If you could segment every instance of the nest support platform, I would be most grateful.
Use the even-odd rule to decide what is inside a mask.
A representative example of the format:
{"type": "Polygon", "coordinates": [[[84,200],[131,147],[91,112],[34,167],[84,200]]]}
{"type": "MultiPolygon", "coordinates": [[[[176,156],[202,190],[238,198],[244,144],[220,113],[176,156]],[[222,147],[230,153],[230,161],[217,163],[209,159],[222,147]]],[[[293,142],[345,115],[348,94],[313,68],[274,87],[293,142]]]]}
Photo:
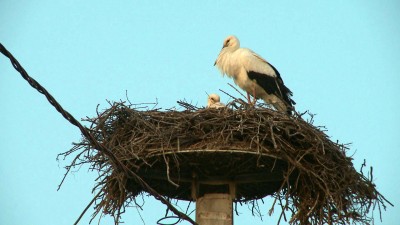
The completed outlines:
{"type": "MultiPolygon", "coordinates": [[[[148,166],[141,167],[135,172],[140,176],[151,186],[161,194],[170,198],[193,201],[207,193],[229,193],[234,201],[244,201],[258,199],[274,194],[280,189],[285,178],[285,174],[288,168],[287,163],[272,156],[249,151],[237,150],[191,150],[193,149],[167,152],[153,155],[146,159],[148,166]]],[[[137,191],[136,182],[133,180],[127,180],[127,188],[133,192],[137,191]]],[[[135,162],[136,165],[145,163],[135,162]]],[[[294,172],[291,177],[296,177],[294,172]]]]}
{"type": "MultiPolygon", "coordinates": [[[[151,186],[161,194],[170,198],[191,201],[196,201],[196,222],[203,225],[233,225],[233,207],[232,203],[236,201],[245,201],[259,199],[269,195],[272,195],[280,189],[285,179],[285,173],[288,167],[287,163],[272,156],[249,151],[237,150],[182,150],[162,153],[153,155],[146,160],[152,166],[142,167],[135,172],[140,176],[151,186]]],[[[133,187],[132,191],[136,191],[135,180],[128,180],[127,188],[133,187]]]]}

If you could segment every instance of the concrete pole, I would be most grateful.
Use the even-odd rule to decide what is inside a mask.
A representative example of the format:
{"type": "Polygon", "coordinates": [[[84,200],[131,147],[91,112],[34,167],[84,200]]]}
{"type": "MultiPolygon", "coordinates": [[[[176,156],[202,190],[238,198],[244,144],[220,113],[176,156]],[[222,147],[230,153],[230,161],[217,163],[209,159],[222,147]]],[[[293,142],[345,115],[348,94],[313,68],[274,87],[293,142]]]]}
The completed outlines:
{"type": "Polygon", "coordinates": [[[233,208],[232,204],[233,202],[231,194],[225,193],[209,193],[201,197],[196,200],[196,222],[200,225],[233,225],[233,208]]]}

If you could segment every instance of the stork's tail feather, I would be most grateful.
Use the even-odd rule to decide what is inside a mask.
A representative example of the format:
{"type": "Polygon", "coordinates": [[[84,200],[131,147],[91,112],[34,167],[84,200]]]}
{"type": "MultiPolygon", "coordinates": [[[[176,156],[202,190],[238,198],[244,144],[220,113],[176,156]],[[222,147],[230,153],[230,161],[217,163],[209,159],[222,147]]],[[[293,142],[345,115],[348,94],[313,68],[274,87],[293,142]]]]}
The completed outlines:
{"type": "Polygon", "coordinates": [[[284,101],[278,101],[274,103],[272,103],[272,104],[276,110],[280,111],[281,112],[285,112],[287,115],[291,116],[294,110],[294,107],[291,105],[286,104],[284,101]]]}
{"type": "Polygon", "coordinates": [[[293,116],[293,113],[295,110],[293,106],[289,106],[289,108],[288,106],[286,111],[287,115],[291,116],[292,114],[293,116]]]}

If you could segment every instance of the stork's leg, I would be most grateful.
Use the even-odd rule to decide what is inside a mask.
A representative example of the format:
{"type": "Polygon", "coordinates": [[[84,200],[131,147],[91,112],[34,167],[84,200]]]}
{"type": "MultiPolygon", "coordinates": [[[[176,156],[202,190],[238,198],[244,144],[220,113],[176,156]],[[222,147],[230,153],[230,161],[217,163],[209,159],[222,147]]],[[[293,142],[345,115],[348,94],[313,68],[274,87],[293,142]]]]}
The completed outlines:
{"type": "Polygon", "coordinates": [[[257,100],[256,96],[255,87],[254,85],[253,88],[253,99],[254,97],[252,104],[255,105],[257,100]]]}
{"type": "Polygon", "coordinates": [[[247,95],[247,99],[249,104],[251,104],[250,94],[247,92],[246,91],[247,95]]]}

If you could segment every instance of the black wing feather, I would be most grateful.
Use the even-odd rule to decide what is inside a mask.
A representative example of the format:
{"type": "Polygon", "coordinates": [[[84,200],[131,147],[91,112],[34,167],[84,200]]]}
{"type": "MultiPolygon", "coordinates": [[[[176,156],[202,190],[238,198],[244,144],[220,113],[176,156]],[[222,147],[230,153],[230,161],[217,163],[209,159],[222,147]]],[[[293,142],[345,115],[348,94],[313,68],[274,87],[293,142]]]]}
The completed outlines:
{"type": "Polygon", "coordinates": [[[273,69],[275,71],[276,77],[261,73],[252,71],[248,71],[248,75],[251,80],[255,80],[259,86],[260,85],[268,94],[273,94],[277,96],[283,100],[288,105],[291,107],[296,104],[291,98],[293,95],[292,91],[284,85],[283,81],[279,73],[275,67],[268,63],[273,69]]]}

